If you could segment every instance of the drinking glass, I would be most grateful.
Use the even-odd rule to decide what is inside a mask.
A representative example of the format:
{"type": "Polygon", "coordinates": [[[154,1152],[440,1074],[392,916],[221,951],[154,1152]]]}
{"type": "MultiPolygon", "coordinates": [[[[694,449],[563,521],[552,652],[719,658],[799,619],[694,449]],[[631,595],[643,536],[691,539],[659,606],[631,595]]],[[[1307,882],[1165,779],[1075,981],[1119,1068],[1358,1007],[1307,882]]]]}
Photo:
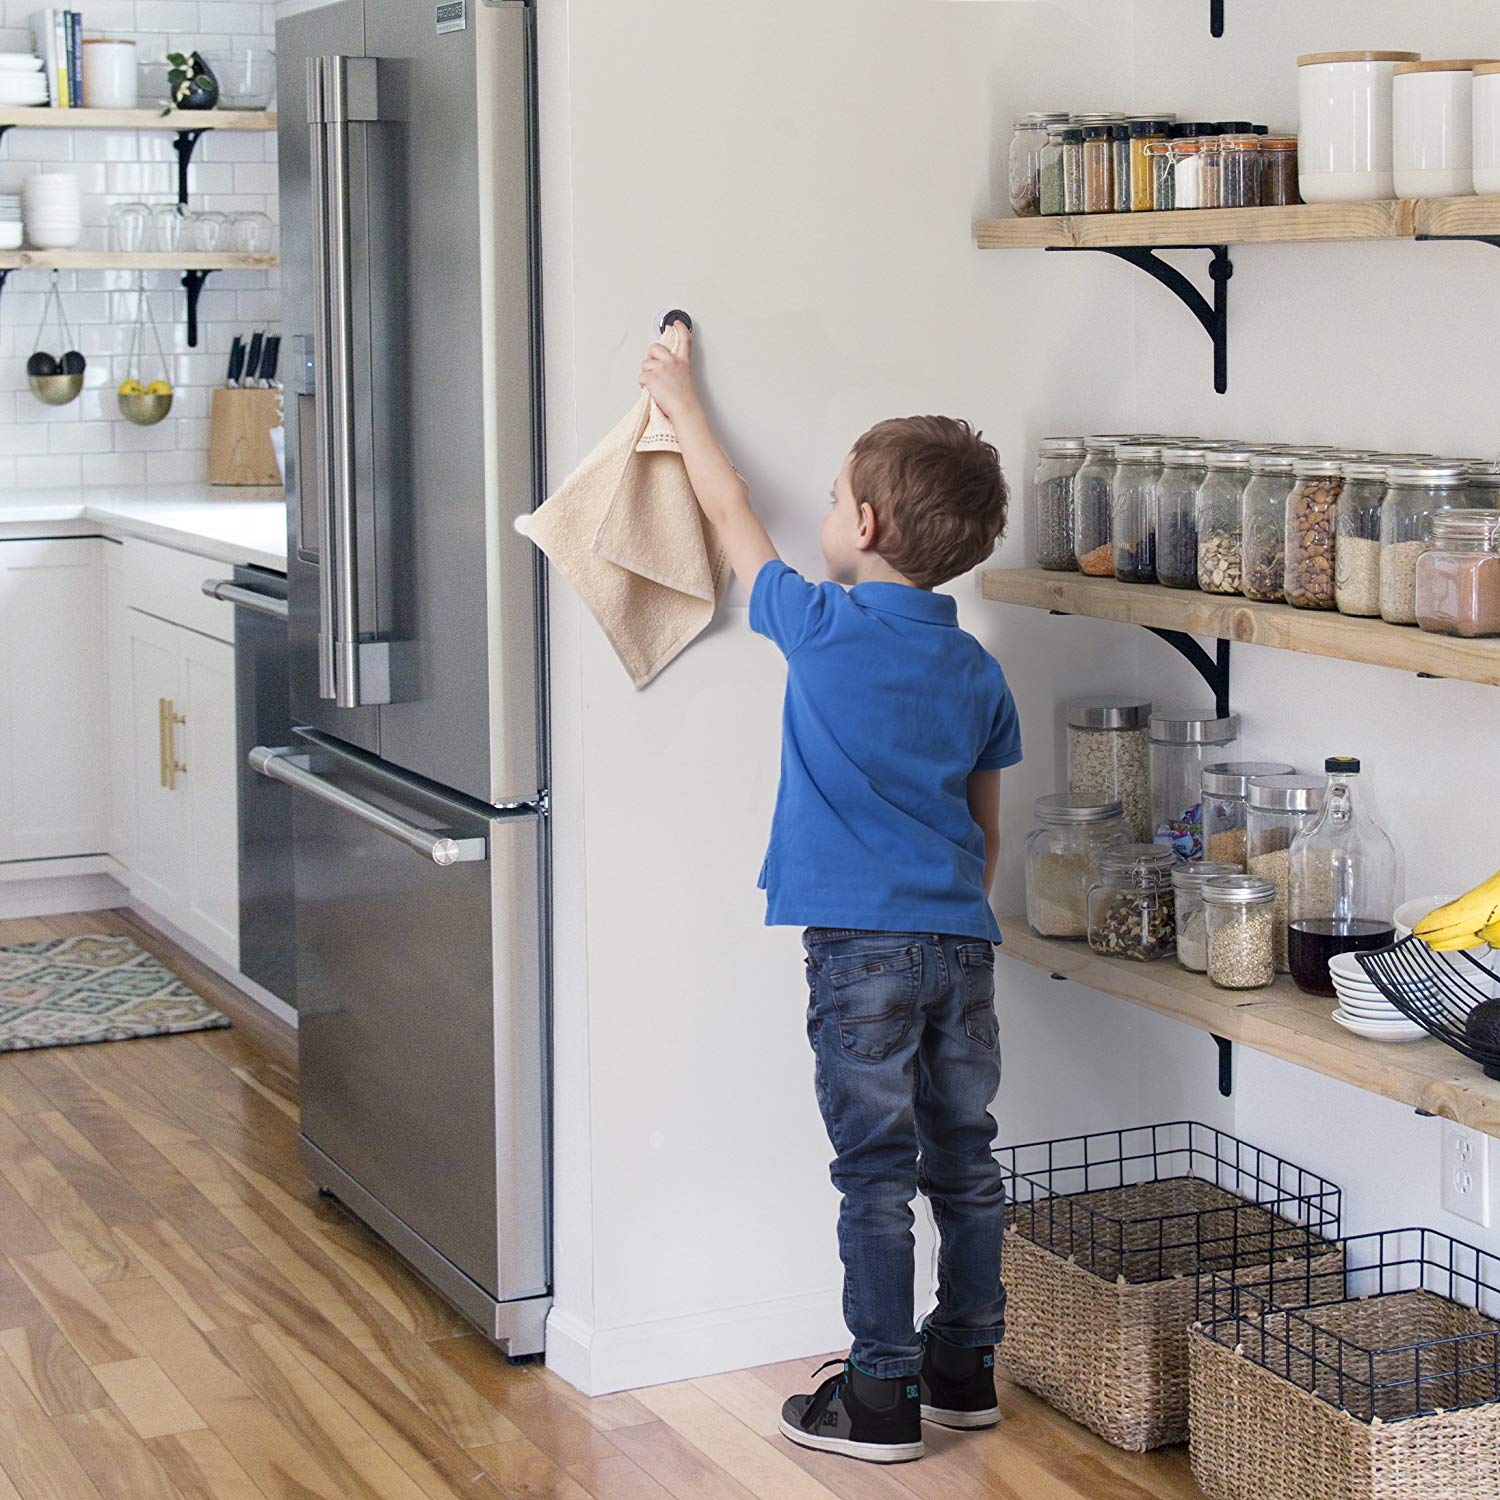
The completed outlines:
{"type": "Polygon", "coordinates": [[[227,230],[227,221],[224,214],[212,211],[194,213],[190,216],[191,232],[191,248],[200,252],[217,252],[223,249],[227,230]]]}
{"type": "Polygon", "coordinates": [[[128,202],[115,205],[110,209],[107,222],[109,247],[113,252],[136,253],[146,249],[150,212],[145,204],[137,202],[128,202]]]}
{"type": "Polygon", "coordinates": [[[269,217],[263,213],[253,211],[238,213],[231,216],[228,223],[228,245],[233,251],[248,253],[262,253],[270,251],[273,225],[269,217]]]}
{"type": "Polygon", "coordinates": [[[156,250],[175,254],[189,247],[191,223],[183,208],[178,203],[161,203],[153,208],[151,216],[156,250]]]}

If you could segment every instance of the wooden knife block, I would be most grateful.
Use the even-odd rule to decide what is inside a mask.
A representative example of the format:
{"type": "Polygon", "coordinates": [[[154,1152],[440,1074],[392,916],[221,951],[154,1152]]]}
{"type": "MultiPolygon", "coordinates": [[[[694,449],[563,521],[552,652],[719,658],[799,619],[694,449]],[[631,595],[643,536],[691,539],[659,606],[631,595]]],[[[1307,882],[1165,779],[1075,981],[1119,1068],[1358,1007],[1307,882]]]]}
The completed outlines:
{"type": "Polygon", "coordinates": [[[212,394],[208,476],[211,484],[233,486],[276,486],[282,482],[269,434],[271,429],[281,424],[281,392],[277,390],[218,388],[212,394]]]}

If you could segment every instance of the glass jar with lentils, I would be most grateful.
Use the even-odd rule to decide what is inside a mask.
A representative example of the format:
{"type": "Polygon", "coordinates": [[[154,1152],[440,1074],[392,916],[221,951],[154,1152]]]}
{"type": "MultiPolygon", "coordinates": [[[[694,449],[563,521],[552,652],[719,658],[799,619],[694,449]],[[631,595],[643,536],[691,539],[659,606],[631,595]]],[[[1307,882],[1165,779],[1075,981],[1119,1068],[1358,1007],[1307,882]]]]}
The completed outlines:
{"type": "Polygon", "coordinates": [[[1036,497],[1037,533],[1036,551],[1038,566],[1053,571],[1076,571],[1078,566],[1074,545],[1074,494],[1076,477],[1086,457],[1083,438],[1054,437],[1043,439],[1039,446],[1034,480],[1036,497]]]}

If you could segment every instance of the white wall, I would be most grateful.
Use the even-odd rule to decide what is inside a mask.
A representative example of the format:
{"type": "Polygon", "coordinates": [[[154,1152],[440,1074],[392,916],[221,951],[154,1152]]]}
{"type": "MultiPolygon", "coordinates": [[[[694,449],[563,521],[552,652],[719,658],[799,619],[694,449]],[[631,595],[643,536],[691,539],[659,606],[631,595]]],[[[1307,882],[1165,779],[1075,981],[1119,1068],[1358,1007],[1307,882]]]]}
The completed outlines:
{"type": "MultiPolygon", "coordinates": [[[[78,347],[88,360],[84,391],[66,407],[47,407],[35,398],[28,387],[24,362],[33,350],[48,284],[47,271],[14,272],[0,300],[0,488],[123,485],[145,492],[155,485],[206,480],[210,390],[223,383],[233,334],[276,329],[279,312],[275,272],[214,272],[200,296],[199,345],[187,349],[181,272],[148,272],[144,281],[166,354],[175,395],[171,416],[149,429],[133,426],[120,417],[115,394],[119,382],[141,372],[126,368],[140,273],[115,271],[61,272],[59,284],[78,347]]],[[[18,130],[8,132],[0,158],[0,192],[13,193],[32,172],[70,171],[78,177],[83,198],[84,234],[78,249],[105,249],[108,208],[119,202],[171,203],[176,197],[177,170],[172,131],[18,130]]],[[[212,52],[236,46],[273,47],[275,5],[264,0],[91,0],[83,6],[84,34],[134,38],[141,61],[162,59],[169,50],[212,52]]],[[[224,213],[258,211],[277,221],[275,133],[211,133],[198,141],[190,171],[191,209],[224,213]]],[[[30,50],[28,19],[40,0],[4,0],[0,51],[30,50]]],[[[150,343],[145,379],[160,378],[155,346],[150,343]]],[[[58,355],[55,319],[49,319],[44,348],[58,355]]]]}
{"type": "MultiPolygon", "coordinates": [[[[766,0],[755,6],[703,5],[700,0],[558,0],[540,7],[551,466],[560,478],[631,402],[653,311],[682,304],[698,318],[702,378],[725,435],[788,559],[812,571],[825,492],[851,441],[877,418],[929,409],[970,415],[999,443],[1018,488],[1018,519],[1004,561],[1025,555],[1019,484],[1042,432],[1117,427],[1134,416],[1131,308],[1136,289],[1114,267],[1071,257],[976,255],[969,221],[996,201],[1012,112],[1049,106],[1103,107],[1130,43],[1128,8],[1117,5],[942,5],[923,0],[766,0]]],[[[561,586],[553,606],[558,860],[557,1295],[548,1360],[593,1392],[825,1350],[843,1344],[827,1143],[813,1102],[798,934],[765,928],[756,881],[774,798],[783,667],[772,647],[747,633],[742,601],[647,692],[634,694],[596,627],[561,586]]],[[[1008,1071],[998,1111],[1009,1140],[1190,1115],[1222,1121],[1210,1039],[1008,962],[1000,995],[1008,1071]]],[[[1109,626],[996,610],[975,600],[972,581],[959,585],[965,618],[1002,658],[1021,702],[1028,762],[1007,776],[1003,911],[1019,908],[1019,854],[1034,796],[1053,790],[1060,765],[1055,705],[1076,691],[1107,687],[1135,672],[1142,648],[1109,626]]]]}

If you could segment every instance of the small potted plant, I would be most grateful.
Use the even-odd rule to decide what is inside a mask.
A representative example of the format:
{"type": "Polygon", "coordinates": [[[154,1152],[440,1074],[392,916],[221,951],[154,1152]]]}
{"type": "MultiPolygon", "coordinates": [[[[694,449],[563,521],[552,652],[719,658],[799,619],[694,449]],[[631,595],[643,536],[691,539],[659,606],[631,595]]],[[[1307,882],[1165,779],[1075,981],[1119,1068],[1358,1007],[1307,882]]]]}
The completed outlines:
{"type": "Polygon", "coordinates": [[[168,72],[168,102],[162,113],[167,113],[173,108],[185,110],[207,110],[216,106],[220,92],[218,80],[199,52],[190,53],[172,52],[167,54],[168,72]]]}

